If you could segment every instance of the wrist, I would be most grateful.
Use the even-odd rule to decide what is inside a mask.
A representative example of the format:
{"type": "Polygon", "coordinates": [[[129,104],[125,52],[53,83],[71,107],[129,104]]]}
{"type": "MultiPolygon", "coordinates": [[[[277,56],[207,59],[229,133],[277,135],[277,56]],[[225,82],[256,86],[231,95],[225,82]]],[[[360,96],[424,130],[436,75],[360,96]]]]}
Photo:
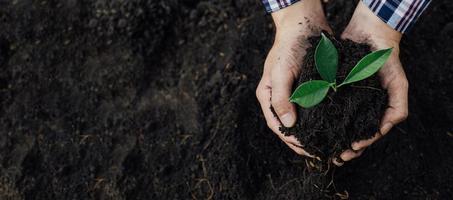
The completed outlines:
{"type": "Polygon", "coordinates": [[[395,30],[388,25],[384,22],[377,16],[361,1],[360,1],[352,17],[350,22],[346,28],[342,36],[343,38],[350,39],[356,42],[361,42],[370,43],[377,49],[393,47],[394,48],[398,48],[402,35],[401,33],[395,30]]]}
{"type": "Polygon", "coordinates": [[[302,0],[292,5],[271,14],[276,28],[276,37],[283,35],[288,32],[299,35],[304,35],[309,36],[313,35],[322,31],[322,30],[331,31],[326,20],[322,6],[320,0],[302,0]]]}

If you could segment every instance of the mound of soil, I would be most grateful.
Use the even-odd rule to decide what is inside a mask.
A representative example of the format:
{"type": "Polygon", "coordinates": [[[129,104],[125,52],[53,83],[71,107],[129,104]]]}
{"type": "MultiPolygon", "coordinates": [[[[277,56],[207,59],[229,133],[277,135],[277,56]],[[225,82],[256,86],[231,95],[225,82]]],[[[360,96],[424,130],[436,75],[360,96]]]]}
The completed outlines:
{"type": "MultiPolygon", "coordinates": [[[[347,149],[351,149],[351,144],[356,141],[372,138],[379,130],[380,120],[384,113],[387,101],[386,91],[381,88],[379,80],[376,74],[369,78],[352,84],[343,86],[336,91],[330,90],[327,97],[319,104],[311,108],[305,109],[297,105],[298,120],[295,126],[290,128],[282,127],[279,129],[286,135],[294,135],[301,143],[307,152],[319,158],[325,162],[330,162],[329,158],[338,157],[341,152],[347,149]]],[[[357,44],[349,40],[337,40],[332,37],[329,37],[338,50],[339,54],[339,62],[336,83],[342,83],[347,75],[358,62],[362,58],[370,52],[370,48],[366,45],[362,44],[357,44]]],[[[321,37],[313,37],[308,39],[311,45],[307,50],[307,54],[301,67],[301,74],[297,86],[309,80],[322,80],[316,68],[314,60],[314,52],[321,37]]],[[[321,165],[317,165],[322,169],[321,165]]]]}

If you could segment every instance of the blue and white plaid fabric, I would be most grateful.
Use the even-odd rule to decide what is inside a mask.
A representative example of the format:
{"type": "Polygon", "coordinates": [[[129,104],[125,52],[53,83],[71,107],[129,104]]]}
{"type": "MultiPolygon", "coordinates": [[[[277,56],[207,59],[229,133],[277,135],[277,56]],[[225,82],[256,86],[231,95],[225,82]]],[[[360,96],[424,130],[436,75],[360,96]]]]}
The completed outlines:
{"type": "Polygon", "coordinates": [[[299,1],[300,0],[262,0],[263,3],[267,12],[269,13],[274,12],[281,9],[289,6],[299,1]]]}
{"type": "MultiPolygon", "coordinates": [[[[428,6],[431,0],[362,0],[378,17],[394,29],[400,32],[404,33],[408,31],[414,24],[418,18],[428,6]]],[[[271,13],[286,7],[295,3],[300,0],[262,0],[267,12],[271,13]]]]}
{"type": "Polygon", "coordinates": [[[426,9],[430,2],[430,0],[363,0],[364,3],[379,17],[390,26],[394,29],[398,31],[403,33],[408,31],[413,26],[415,22],[424,10],[426,9]]]}

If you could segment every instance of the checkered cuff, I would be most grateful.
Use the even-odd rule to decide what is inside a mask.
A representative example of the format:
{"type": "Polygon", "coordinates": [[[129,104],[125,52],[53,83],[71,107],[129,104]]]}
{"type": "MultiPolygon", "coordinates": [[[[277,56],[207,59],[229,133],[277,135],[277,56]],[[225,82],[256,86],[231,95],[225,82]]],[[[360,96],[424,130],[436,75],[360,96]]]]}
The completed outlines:
{"type": "Polygon", "coordinates": [[[300,0],[262,0],[262,2],[264,5],[267,12],[270,13],[274,12],[289,6],[299,1],[300,0]]]}
{"type": "MultiPolygon", "coordinates": [[[[419,17],[428,6],[431,0],[362,0],[377,16],[391,27],[396,30],[400,32],[404,33],[411,29],[419,17]]],[[[262,0],[266,10],[269,13],[274,12],[289,6],[299,1],[300,0],[262,0]]]]}
{"type": "Polygon", "coordinates": [[[403,33],[409,31],[419,17],[427,7],[432,0],[362,0],[377,16],[391,27],[396,30],[403,33]]]}

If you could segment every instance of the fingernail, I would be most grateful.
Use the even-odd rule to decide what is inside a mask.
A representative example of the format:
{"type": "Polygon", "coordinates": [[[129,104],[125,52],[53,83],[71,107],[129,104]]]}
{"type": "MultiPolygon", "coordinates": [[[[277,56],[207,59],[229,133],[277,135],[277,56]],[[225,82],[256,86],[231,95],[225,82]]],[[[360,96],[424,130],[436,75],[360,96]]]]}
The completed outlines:
{"type": "Polygon", "coordinates": [[[382,135],[387,134],[385,133],[389,132],[393,125],[393,124],[388,122],[386,123],[381,127],[380,132],[382,135]]]}
{"type": "Polygon", "coordinates": [[[357,151],[361,149],[362,148],[358,145],[360,144],[356,142],[352,144],[351,145],[352,149],[355,151],[357,151]]]}
{"type": "Polygon", "coordinates": [[[289,113],[287,113],[283,115],[282,116],[280,119],[284,126],[287,127],[292,127],[295,122],[295,120],[293,116],[289,113]]]}

